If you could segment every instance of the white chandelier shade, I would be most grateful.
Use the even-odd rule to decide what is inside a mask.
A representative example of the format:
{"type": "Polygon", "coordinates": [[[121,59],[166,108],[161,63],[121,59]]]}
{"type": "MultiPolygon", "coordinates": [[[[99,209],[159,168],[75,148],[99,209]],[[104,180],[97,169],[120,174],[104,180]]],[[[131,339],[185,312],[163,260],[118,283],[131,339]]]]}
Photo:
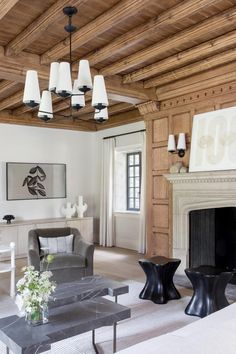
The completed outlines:
{"type": "Polygon", "coordinates": [[[109,109],[105,108],[101,110],[95,110],[94,119],[99,122],[104,122],[102,121],[108,120],[108,110],[109,109]]]}
{"type": "Polygon", "coordinates": [[[63,97],[67,97],[71,95],[72,93],[72,83],[70,67],[70,63],[66,62],[62,62],[59,64],[58,77],[56,89],[56,93],[60,96],[63,97]]]}
{"type": "Polygon", "coordinates": [[[49,91],[54,92],[56,92],[57,86],[58,77],[59,67],[60,64],[57,62],[52,62],[50,67],[49,84],[49,88],[48,86],[49,91]]]}
{"type": "Polygon", "coordinates": [[[52,101],[51,92],[46,90],[45,89],[42,93],[42,96],[39,108],[38,116],[39,118],[43,118],[44,120],[48,120],[52,118],[53,118],[52,101]]]}
{"type": "Polygon", "coordinates": [[[26,78],[25,83],[23,98],[23,102],[27,105],[31,107],[35,107],[35,106],[39,105],[40,101],[40,91],[38,77],[37,71],[33,70],[28,70],[26,74],[26,78]]]}
{"type": "Polygon", "coordinates": [[[79,109],[84,107],[85,105],[85,97],[82,93],[78,88],[78,80],[75,80],[74,83],[73,90],[71,98],[71,104],[73,108],[78,110],[79,109]]]}
{"type": "Polygon", "coordinates": [[[92,106],[99,110],[103,109],[108,106],[108,99],[106,91],[105,83],[104,78],[102,75],[95,75],[94,78],[94,83],[92,99],[92,106]]]}
{"type": "Polygon", "coordinates": [[[78,79],[77,83],[78,85],[78,89],[83,92],[85,92],[92,89],[92,79],[89,64],[88,60],[80,60],[79,64],[78,75],[78,79]]]}

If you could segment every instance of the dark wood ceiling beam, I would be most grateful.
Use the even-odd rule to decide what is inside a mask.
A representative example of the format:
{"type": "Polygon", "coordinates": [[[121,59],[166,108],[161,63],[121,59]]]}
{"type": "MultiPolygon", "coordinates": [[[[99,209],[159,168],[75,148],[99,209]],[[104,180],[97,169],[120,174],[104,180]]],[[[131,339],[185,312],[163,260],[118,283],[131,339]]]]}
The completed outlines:
{"type": "Polygon", "coordinates": [[[226,27],[234,22],[236,23],[236,6],[217,15],[211,17],[197,24],[177,33],[176,34],[161,41],[149,47],[139,51],[112,64],[107,66],[100,71],[100,73],[106,76],[116,74],[132,68],[136,66],[144,63],[148,60],[156,59],[157,55],[163,54],[171,48],[177,48],[182,45],[185,45],[189,43],[189,39],[191,38],[191,41],[198,40],[203,36],[210,33],[214,34],[214,32],[220,28],[226,27]]]}
{"type": "Polygon", "coordinates": [[[3,80],[4,81],[0,82],[0,95],[4,94],[13,88],[17,85],[19,84],[13,81],[3,80]]]}
{"type": "Polygon", "coordinates": [[[219,85],[229,83],[236,80],[236,61],[217,68],[201,73],[193,75],[189,77],[157,88],[156,90],[157,96],[159,101],[170,99],[194,92],[201,91],[201,90],[219,85]]]}
{"type": "Polygon", "coordinates": [[[133,110],[126,112],[118,114],[112,115],[106,122],[97,125],[97,130],[100,130],[114,127],[126,124],[134,123],[136,122],[143,121],[143,118],[139,112],[139,110],[137,109],[133,109],[133,110]]]}
{"type": "Polygon", "coordinates": [[[15,116],[11,114],[7,111],[0,111],[0,123],[14,124],[21,125],[34,126],[38,127],[51,128],[64,129],[81,131],[96,131],[97,127],[95,123],[81,122],[77,120],[73,121],[70,119],[63,119],[65,120],[60,119],[58,120],[54,119],[48,122],[44,122],[38,118],[33,116],[30,114],[25,114],[22,116],[15,116]]]}
{"type": "Polygon", "coordinates": [[[89,61],[91,65],[94,65],[105,60],[111,56],[111,52],[114,55],[120,53],[146,39],[156,31],[164,26],[176,23],[181,20],[199,11],[205,7],[213,4],[219,2],[219,0],[203,0],[196,2],[196,0],[186,0],[188,1],[183,1],[175,6],[165,11],[158,16],[143,24],[116,38],[112,42],[105,46],[96,50],[90,54],[89,53],[86,57],[89,61]]]}
{"type": "MultiPolygon", "coordinates": [[[[68,5],[68,0],[59,0],[50,7],[37,18],[11,41],[9,43],[6,47],[6,55],[15,55],[19,53],[24,49],[28,47],[38,38],[46,31],[49,26],[65,17],[63,12],[63,8],[68,5]]],[[[79,7],[89,0],[70,0],[70,6],[75,6],[79,7]]]]}
{"type": "MultiPolygon", "coordinates": [[[[6,79],[11,80],[17,82],[24,83],[25,79],[26,72],[29,68],[35,70],[37,70],[41,85],[41,89],[45,87],[46,88],[48,84],[49,72],[49,66],[39,64],[39,58],[37,55],[23,52],[16,57],[8,57],[3,54],[3,47],[0,47],[0,79],[6,79]]],[[[142,84],[137,83],[126,85],[122,84],[122,77],[118,76],[105,78],[106,86],[109,98],[121,102],[125,102],[133,104],[137,104],[152,98],[155,96],[155,90],[149,89],[144,89],[142,84]]],[[[91,73],[96,74],[97,72],[94,68],[91,73]]]]}
{"type": "MultiPolygon", "coordinates": [[[[78,30],[73,34],[73,49],[75,50],[86,43],[110,29],[121,22],[122,22],[140,12],[144,7],[148,5],[149,0],[122,0],[115,5],[111,8],[89,23],[78,30]]],[[[56,45],[46,52],[41,56],[41,62],[44,64],[49,62],[63,57],[68,54],[69,48],[69,39],[65,39],[56,45]]]]}
{"type": "Polygon", "coordinates": [[[14,6],[20,1],[18,0],[0,0],[0,10],[1,8],[0,15],[0,20],[4,18],[7,14],[13,7],[14,6]]]}
{"type": "Polygon", "coordinates": [[[232,46],[236,46],[236,30],[225,34],[217,38],[213,39],[191,48],[164,59],[140,69],[128,74],[123,76],[123,83],[130,83],[135,82],[146,79],[151,76],[157,75],[179,67],[183,66],[199,59],[202,59],[214,54],[217,52],[222,51],[232,46]]]}
{"type": "Polygon", "coordinates": [[[170,71],[165,74],[155,77],[145,81],[144,85],[146,88],[162,86],[169,83],[201,72],[207,70],[214,68],[220,65],[228,63],[236,60],[236,48],[234,48],[229,50],[215,55],[203,60],[187,65],[175,70],[170,71]]]}

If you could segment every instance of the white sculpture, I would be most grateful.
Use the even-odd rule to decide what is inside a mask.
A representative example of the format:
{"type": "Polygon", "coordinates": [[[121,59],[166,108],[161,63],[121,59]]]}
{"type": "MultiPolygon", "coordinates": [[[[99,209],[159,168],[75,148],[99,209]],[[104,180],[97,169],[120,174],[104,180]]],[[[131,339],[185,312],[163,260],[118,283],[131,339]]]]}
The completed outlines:
{"type": "Polygon", "coordinates": [[[67,202],[66,204],[66,208],[63,204],[61,211],[64,217],[65,215],[66,219],[70,219],[75,214],[76,210],[76,208],[74,204],[73,206],[71,202],[67,202]]]}
{"type": "Polygon", "coordinates": [[[87,205],[86,203],[83,203],[83,196],[78,196],[78,204],[76,204],[76,208],[77,212],[79,218],[83,218],[83,215],[85,211],[86,211],[88,206],[87,205]]]}

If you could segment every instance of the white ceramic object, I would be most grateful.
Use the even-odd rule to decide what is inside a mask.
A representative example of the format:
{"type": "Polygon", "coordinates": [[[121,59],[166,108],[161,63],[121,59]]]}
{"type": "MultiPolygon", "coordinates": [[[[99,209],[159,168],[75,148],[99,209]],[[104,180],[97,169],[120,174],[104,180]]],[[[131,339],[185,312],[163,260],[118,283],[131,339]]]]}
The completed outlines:
{"type": "Polygon", "coordinates": [[[83,202],[83,196],[78,196],[78,204],[77,202],[76,207],[77,213],[79,218],[83,218],[83,215],[85,211],[86,211],[88,206],[87,205],[87,204],[83,202]]]}
{"type": "Polygon", "coordinates": [[[64,206],[63,205],[61,211],[63,215],[63,216],[67,217],[65,218],[68,219],[72,218],[72,217],[75,213],[76,212],[76,208],[74,204],[73,206],[72,203],[68,202],[66,203],[66,207],[64,206]]]}

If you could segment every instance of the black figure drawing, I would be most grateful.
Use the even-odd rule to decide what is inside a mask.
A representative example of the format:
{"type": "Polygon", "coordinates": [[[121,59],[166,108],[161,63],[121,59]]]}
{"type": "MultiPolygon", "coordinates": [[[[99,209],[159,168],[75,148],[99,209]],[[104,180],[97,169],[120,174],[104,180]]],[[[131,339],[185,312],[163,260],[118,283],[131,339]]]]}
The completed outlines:
{"type": "Polygon", "coordinates": [[[44,186],[42,183],[46,178],[46,174],[43,169],[39,166],[38,165],[36,166],[31,168],[27,177],[26,176],[23,182],[23,187],[26,185],[30,194],[36,196],[41,196],[46,197],[46,191],[44,186]]]}

